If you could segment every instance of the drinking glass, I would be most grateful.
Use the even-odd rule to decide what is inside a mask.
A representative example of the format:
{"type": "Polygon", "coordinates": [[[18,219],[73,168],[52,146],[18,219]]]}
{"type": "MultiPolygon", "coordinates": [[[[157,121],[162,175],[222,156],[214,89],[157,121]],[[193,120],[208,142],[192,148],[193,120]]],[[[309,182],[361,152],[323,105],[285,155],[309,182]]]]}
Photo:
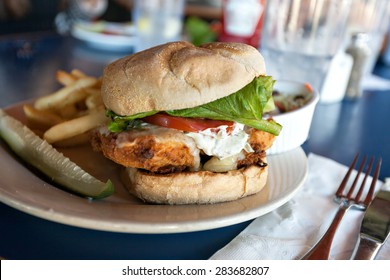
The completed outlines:
{"type": "Polygon", "coordinates": [[[180,40],[183,24],[183,16],[185,0],[135,0],[132,12],[132,18],[137,30],[138,42],[135,47],[136,52],[149,48],[153,46],[172,41],[176,41],[180,40]]]}
{"type": "Polygon", "coordinates": [[[277,79],[290,80],[307,83],[320,92],[327,73],[331,60],[341,46],[344,39],[344,34],[351,5],[351,0],[273,0],[267,1],[266,14],[262,39],[261,50],[266,62],[267,69],[267,73],[273,76],[277,79]]]}

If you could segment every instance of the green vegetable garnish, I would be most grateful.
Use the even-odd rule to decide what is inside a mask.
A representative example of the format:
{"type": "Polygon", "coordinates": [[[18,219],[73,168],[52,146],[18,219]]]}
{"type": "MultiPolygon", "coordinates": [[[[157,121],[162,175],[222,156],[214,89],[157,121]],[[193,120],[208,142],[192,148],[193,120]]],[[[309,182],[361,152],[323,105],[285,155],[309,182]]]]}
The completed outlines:
{"type": "Polygon", "coordinates": [[[185,24],[185,28],[188,35],[191,41],[195,46],[199,46],[202,44],[206,43],[213,42],[216,40],[217,36],[216,32],[214,32],[211,28],[209,23],[208,22],[196,17],[190,17],[186,20],[185,24]]]}
{"type": "MultiPolygon", "coordinates": [[[[272,120],[266,120],[262,119],[263,113],[274,110],[274,105],[272,97],[273,86],[275,82],[270,76],[261,76],[256,78],[250,83],[238,91],[226,97],[196,107],[185,109],[164,111],[169,115],[190,118],[204,118],[218,120],[226,120],[241,123],[249,126],[275,135],[279,135],[282,126],[272,120]]],[[[129,116],[119,116],[110,111],[108,114],[113,121],[108,128],[113,132],[119,132],[124,130],[131,125],[133,120],[155,114],[159,111],[152,111],[140,113],[129,116]]]]}
{"type": "Polygon", "coordinates": [[[65,189],[78,194],[84,197],[99,199],[110,196],[114,191],[114,185],[110,180],[103,182],[94,177],[85,171],[79,166],[61,153],[48,143],[39,137],[26,126],[16,119],[10,116],[0,109],[0,135],[14,152],[27,163],[37,169],[44,174],[51,180],[65,189]]]}

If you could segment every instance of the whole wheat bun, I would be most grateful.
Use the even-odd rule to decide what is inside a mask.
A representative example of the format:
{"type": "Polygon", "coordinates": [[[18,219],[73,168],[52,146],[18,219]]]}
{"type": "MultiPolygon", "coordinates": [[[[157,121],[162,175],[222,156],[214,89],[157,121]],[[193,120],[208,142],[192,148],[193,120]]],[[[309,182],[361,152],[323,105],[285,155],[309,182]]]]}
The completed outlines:
{"type": "Polygon", "coordinates": [[[245,44],[237,43],[223,43],[219,42],[206,44],[198,48],[187,42],[173,42],[151,48],[120,59],[110,64],[105,68],[102,81],[102,96],[105,106],[119,115],[128,115],[155,110],[159,111],[190,108],[204,104],[229,95],[244,87],[256,77],[265,74],[265,66],[264,59],[256,48],[245,44]]]}
{"type": "Polygon", "coordinates": [[[147,172],[133,168],[127,168],[123,170],[122,176],[122,180],[131,193],[142,200],[147,202],[161,204],[198,204],[215,203],[231,201],[256,193],[263,189],[266,183],[268,174],[268,166],[262,167],[253,165],[246,168],[220,173],[215,173],[207,171],[190,172],[186,172],[166,174],[156,174],[147,172]]]}

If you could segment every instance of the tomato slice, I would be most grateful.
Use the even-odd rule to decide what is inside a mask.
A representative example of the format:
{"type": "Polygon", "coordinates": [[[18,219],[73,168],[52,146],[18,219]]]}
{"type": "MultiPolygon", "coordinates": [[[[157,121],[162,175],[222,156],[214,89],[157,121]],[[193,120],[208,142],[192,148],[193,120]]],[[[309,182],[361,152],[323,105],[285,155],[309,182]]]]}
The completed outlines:
{"type": "Polygon", "coordinates": [[[219,120],[215,120],[199,118],[186,118],[182,117],[172,116],[162,113],[158,113],[141,119],[146,122],[164,127],[176,129],[188,132],[196,132],[204,130],[210,128],[215,128],[224,125],[233,126],[234,122],[230,121],[219,120]]]}

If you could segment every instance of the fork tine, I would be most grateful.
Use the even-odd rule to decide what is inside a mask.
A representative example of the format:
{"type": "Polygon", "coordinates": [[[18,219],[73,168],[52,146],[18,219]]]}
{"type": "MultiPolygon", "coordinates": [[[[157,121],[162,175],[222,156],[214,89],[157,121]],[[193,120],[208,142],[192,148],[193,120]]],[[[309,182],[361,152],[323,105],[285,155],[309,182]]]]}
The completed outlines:
{"type": "Polygon", "coordinates": [[[363,203],[363,201],[360,201],[360,199],[362,195],[366,181],[371,171],[374,158],[372,156],[369,163],[369,164],[366,170],[365,176],[362,183],[358,193],[357,194],[354,200],[357,203],[363,203]]]}
{"type": "Polygon", "coordinates": [[[376,166],[369,191],[364,202],[364,203],[367,207],[371,202],[373,200],[376,183],[378,179],[381,166],[382,160],[380,157],[376,165],[376,166]]]}
{"type": "Polygon", "coordinates": [[[358,152],[355,156],[353,161],[350,166],[348,171],[347,172],[345,176],[340,184],[340,185],[336,192],[336,197],[341,197],[345,188],[346,185],[349,179],[351,173],[354,168],[356,163],[359,156],[359,154],[358,152]]]}
{"type": "MultiPolygon", "coordinates": [[[[352,185],[351,186],[348,192],[346,197],[348,200],[352,199],[352,196],[356,187],[356,185],[363,169],[364,168],[367,156],[364,156],[364,157],[360,165],[358,170],[357,175],[356,175],[352,185]]],[[[362,190],[364,185],[365,184],[362,184],[360,190],[362,190]]]]}

